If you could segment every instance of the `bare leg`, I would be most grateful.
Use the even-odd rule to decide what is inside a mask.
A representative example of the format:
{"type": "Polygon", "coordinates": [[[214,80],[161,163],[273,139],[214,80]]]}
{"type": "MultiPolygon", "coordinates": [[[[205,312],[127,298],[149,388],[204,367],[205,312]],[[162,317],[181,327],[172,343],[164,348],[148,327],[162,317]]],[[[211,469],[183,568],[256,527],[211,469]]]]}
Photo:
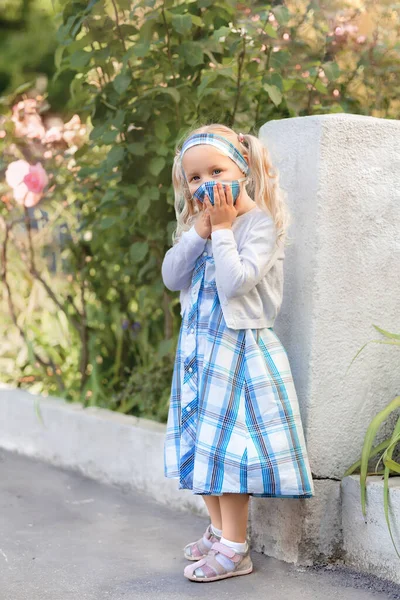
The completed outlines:
{"type": "Polygon", "coordinates": [[[217,529],[222,529],[222,523],[220,506],[219,501],[220,497],[216,496],[206,495],[202,495],[203,499],[207,507],[211,520],[212,525],[217,529]]]}
{"type": "Polygon", "coordinates": [[[219,502],[221,511],[223,536],[224,538],[233,542],[243,543],[246,542],[246,536],[248,520],[249,496],[248,494],[235,494],[227,493],[219,497],[219,502]]]}

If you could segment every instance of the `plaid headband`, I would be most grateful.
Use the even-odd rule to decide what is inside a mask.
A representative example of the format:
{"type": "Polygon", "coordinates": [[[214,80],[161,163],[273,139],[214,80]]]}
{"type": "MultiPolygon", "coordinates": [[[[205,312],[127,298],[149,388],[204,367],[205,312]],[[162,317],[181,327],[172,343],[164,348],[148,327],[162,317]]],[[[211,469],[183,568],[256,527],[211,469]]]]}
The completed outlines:
{"type": "Polygon", "coordinates": [[[230,142],[225,137],[210,133],[198,133],[200,134],[195,134],[188,138],[184,143],[181,150],[180,157],[181,161],[185,151],[196,145],[203,144],[207,144],[215,146],[217,148],[224,154],[233,160],[246,175],[249,173],[249,167],[245,159],[239,150],[230,142]]]}

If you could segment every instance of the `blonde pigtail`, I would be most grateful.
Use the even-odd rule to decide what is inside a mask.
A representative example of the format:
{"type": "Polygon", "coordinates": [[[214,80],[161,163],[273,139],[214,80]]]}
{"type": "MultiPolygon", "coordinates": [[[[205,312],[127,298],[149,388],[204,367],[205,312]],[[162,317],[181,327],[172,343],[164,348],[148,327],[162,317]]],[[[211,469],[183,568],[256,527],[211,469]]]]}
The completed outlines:
{"type": "Polygon", "coordinates": [[[261,208],[269,213],[272,217],[276,227],[278,237],[282,242],[286,241],[288,229],[291,222],[291,215],[286,204],[285,195],[279,184],[279,172],[277,168],[273,166],[268,149],[263,144],[256,136],[249,134],[241,134],[243,152],[247,153],[250,169],[248,186],[246,188],[249,195],[257,204],[261,208]]]}

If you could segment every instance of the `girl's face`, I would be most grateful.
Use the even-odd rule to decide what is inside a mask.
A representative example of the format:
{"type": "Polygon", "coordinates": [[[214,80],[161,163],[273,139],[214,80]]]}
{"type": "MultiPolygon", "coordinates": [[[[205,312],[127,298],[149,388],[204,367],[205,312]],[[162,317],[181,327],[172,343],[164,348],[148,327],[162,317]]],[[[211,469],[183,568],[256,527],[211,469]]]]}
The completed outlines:
{"type": "Polygon", "coordinates": [[[182,164],[186,177],[189,189],[192,195],[202,183],[212,180],[229,182],[243,177],[243,173],[233,160],[219,152],[217,148],[207,144],[201,144],[188,149],[185,153],[182,160],[182,164]]]}

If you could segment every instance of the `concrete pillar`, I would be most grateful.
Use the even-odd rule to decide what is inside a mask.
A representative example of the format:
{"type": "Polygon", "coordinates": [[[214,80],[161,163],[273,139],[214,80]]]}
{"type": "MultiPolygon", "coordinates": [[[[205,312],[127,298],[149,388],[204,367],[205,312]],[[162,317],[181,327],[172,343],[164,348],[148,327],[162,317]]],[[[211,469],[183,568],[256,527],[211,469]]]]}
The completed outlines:
{"type": "MultiPolygon", "coordinates": [[[[277,558],[300,564],[324,562],[340,557],[342,552],[340,482],[344,472],[360,456],[365,431],[373,416],[399,393],[398,347],[370,343],[361,353],[345,376],[346,370],[357,351],[369,340],[382,338],[372,324],[399,334],[400,296],[400,122],[349,114],[333,114],[271,121],[260,129],[260,138],[270,151],[273,164],[280,170],[281,187],[285,190],[293,221],[289,231],[294,242],[286,248],[284,298],[282,308],[275,325],[275,331],[287,350],[297,390],[312,471],[316,487],[316,496],[310,499],[252,499],[250,512],[253,548],[277,558]]],[[[391,432],[392,422],[381,428],[377,443],[391,432]]]]}

